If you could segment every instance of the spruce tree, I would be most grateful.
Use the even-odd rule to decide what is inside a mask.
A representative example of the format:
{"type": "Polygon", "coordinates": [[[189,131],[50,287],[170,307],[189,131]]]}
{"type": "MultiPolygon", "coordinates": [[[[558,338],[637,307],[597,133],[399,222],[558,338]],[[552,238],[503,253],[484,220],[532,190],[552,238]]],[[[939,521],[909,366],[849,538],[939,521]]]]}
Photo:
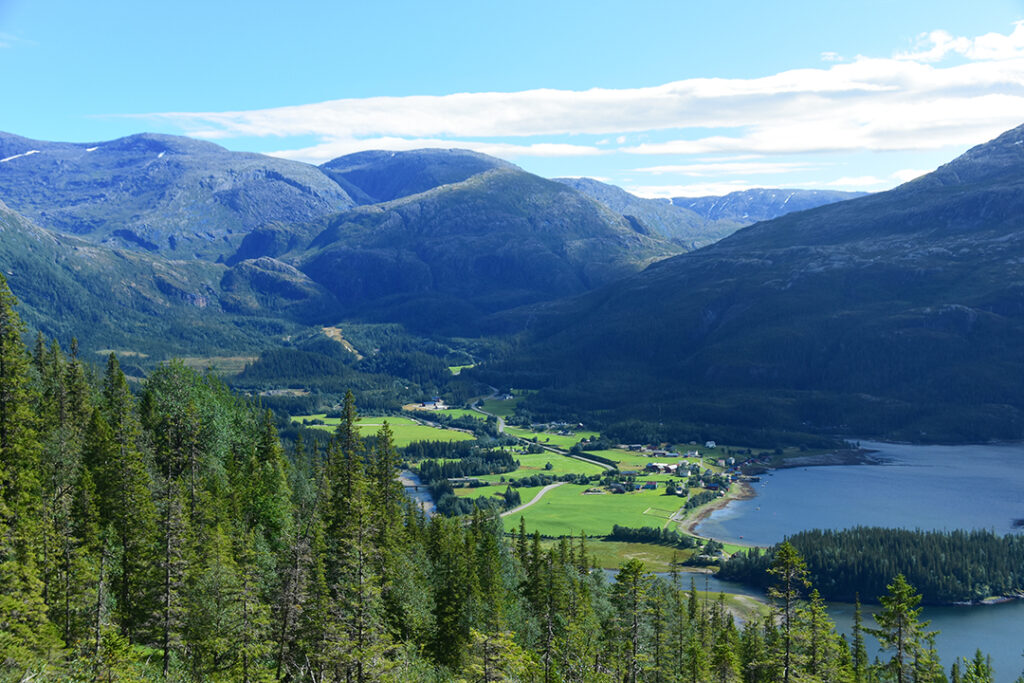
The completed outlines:
{"type": "Polygon", "coordinates": [[[775,580],[774,585],[769,588],[768,595],[776,603],[776,611],[781,630],[779,661],[781,668],[783,682],[789,683],[796,665],[796,654],[794,650],[794,632],[796,627],[797,607],[803,590],[809,585],[806,564],[792,545],[785,541],[776,547],[769,573],[775,580]]]}
{"type": "Polygon", "coordinates": [[[879,597],[882,609],[873,616],[879,627],[864,630],[877,638],[883,651],[893,650],[892,658],[883,666],[896,683],[906,683],[914,678],[912,662],[921,650],[922,642],[929,634],[925,631],[929,622],[919,622],[921,597],[907,581],[902,574],[898,574],[888,587],[888,594],[879,597]]]}
{"type": "Polygon", "coordinates": [[[42,522],[39,445],[37,439],[36,420],[32,411],[33,399],[29,384],[29,359],[22,341],[24,326],[14,309],[17,302],[7,286],[6,279],[0,274],[0,625],[0,666],[5,672],[16,671],[20,675],[51,656],[60,643],[55,630],[49,621],[43,597],[43,587],[37,563],[42,522]]]}

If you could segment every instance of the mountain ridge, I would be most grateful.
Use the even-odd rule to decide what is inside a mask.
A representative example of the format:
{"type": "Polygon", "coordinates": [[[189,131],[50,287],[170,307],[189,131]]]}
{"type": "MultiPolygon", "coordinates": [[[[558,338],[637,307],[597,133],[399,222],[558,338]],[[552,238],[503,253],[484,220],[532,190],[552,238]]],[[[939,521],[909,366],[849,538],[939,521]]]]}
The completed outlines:
{"type": "Polygon", "coordinates": [[[616,284],[542,309],[522,311],[505,323],[533,322],[525,351],[495,369],[491,379],[529,388],[547,387],[553,402],[562,405],[614,385],[638,404],[607,398],[591,401],[593,410],[621,409],[638,417],[678,410],[691,424],[719,424],[731,418],[750,428],[781,423],[791,430],[916,440],[1024,438],[1024,388],[1016,377],[1024,376],[1024,352],[1015,341],[1024,331],[1024,270],[1024,151],[1024,125],[974,149],[925,176],[885,192],[791,214],[747,227],[704,249],[663,260],[616,284]]]}

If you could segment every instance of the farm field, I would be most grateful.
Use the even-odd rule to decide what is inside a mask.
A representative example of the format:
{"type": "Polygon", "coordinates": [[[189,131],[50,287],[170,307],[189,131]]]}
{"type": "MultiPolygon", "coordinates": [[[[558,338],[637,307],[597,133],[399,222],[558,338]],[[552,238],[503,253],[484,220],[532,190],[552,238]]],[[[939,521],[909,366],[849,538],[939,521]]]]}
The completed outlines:
{"type": "MultiPolygon", "coordinates": [[[[630,559],[638,559],[643,561],[649,571],[660,572],[669,572],[673,561],[682,562],[694,553],[696,549],[683,549],[665,545],[617,541],[611,541],[587,538],[586,542],[587,554],[593,556],[599,567],[613,569],[618,567],[624,562],[630,559]]],[[[688,577],[684,576],[688,584],[688,577]]]]}
{"type": "Polygon", "coordinates": [[[431,411],[423,411],[432,414],[438,414],[445,415],[452,418],[467,417],[482,420],[486,420],[487,416],[475,411],[467,409],[457,409],[450,408],[446,409],[431,411]]]}
{"type": "Polygon", "coordinates": [[[510,417],[515,411],[517,405],[520,399],[517,397],[505,400],[496,398],[489,398],[482,401],[480,405],[481,409],[488,413],[504,418],[510,417]]]}
{"type": "MultiPolygon", "coordinates": [[[[624,494],[585,494],[586,486],[567,484],[549,492],[535,505],[521,512],[504,518],[505,529],[510,531],[518,528],[520,515],[525,518],[527,532],[531,533],[535,530],[549,536],[578,535],[582,531],[588,535],[599,536],[610,534],[615,524],[631,527],[662,527],[672,523],[668,519],[686,502],[678,497],[663,495],[664,489],[631,492],[624,494]]],[[[520,489],[523,502],[529,500],[525,489],[520,489]]]]}
{"type": "Polygon", "coordinates": [[[565,436],[549,432],[537,432],[527,429],[516,427],[506,426],[505,430],[507,434],[531,440],[536,439],[537,443],[543,445],[548,445],[567,450],[584,438],[590,438],[599,436],[598,432],[588,431],[580,431],[569,436],[565,436]]]}
{"type": "MultiPolygon", "coordinates": [[[[385,419],[393,431],[395,447],[404,447],[415,441],[463,441],[475,439],[472,434],[422,425],[409,418],[389,416],[365,416],[359,418],[357,423],[362,436],[371,436],[379,430],[385,419]]],[[[293,423],[301,424],[303,420],[318,419],[325,423],[321,425],[307,425],[311,427],[328,431],[333,431],[340,422],[340,418],[328,418],[324,413],[293,417],[293,423]]]]}

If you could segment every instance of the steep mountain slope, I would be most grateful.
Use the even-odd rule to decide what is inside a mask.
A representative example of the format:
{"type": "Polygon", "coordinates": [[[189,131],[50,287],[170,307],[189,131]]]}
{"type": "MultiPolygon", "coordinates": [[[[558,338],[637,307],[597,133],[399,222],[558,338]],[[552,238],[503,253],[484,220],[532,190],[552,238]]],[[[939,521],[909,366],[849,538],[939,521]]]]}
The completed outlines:
{"type": "Polygon", "coordinates": [[[708,248],[656,263],[642,273],[544,313],[534,310],[516,321],[534,320],[534,346],[502,367],[504,380],[518,385],[558,387],[548,397],[562,404],[579,401],[596,411],[617,408],[641,416],[697,425],[729,425],[752,429],[781,424],[797,430],[918,440],[977,440],[1024,437],[1024,193],[1024,130],[1022,126],[970,151],[934,172],[893,190],[790,215],[747,228],[708,248]]]}
{"type": "Polygon", "coordinates": [[[588,178],[555,178],[556,181],[580,191],[628,220],[650,235],[674,241],[689,249],[693,249],[710,244],[730,234],[740,227],[753,221],[742,221],[709,219],[690,209],[674,205],[669,200],[647,199],[635,196],[618,187],[588,178]]]}
{"type": "Polygon", "coordinates": [[[273,221],[306,222],[354,206],[353,199],[314,166],[255,154],[231,152],[211,143],[175,136],[142,134],[102,143],[82,144],[37,141],[0,133],[0,201],[45,228],[76,235],[91,242],[166,255],[172,258],[202,258],[210,261],[234,251],[247,232],[273,221]]]}
{"type": "Polygon", "coordinates": [[[380,203],[423,192],[439,186],[463,181],[479,173],[498,168],[516,168],[512,164],[493,157],[467,150],[455,149],[421,149],[402,152],[380,151],[366,151],[340,157],[321,165],[320,170],[335,181],[360,204],[380,203]]]}
{"type": "Polygon", "coordinates": [[[723,196],[712,196],[691,198],[677,197],[670,200],[674,206],[691,210],[708,220],[717,221],[734,221],[746,225],[765,220],[770,220],[797,211],[801,211],[862,196],[867,193],[823,190],[781,189],[760,189],[760,188],[734,192],[723,196]]]}
{"type": "Polygon", "coordinates": [[[639,269],[651,261],[681,252],[679,245],[638,233],[629,222],[574,190],[507,165],[474,175],[465,181],[442,185],[422,193],[338,214],[318,234],[312,225],[299,232],[272,227],[251,234],[229,262],[236,268],[255,258],[274,257],[295,267],[336,297],[342,313],[405,323],[421,329],[470,332],[481,315],[525,304],[583,292],[639,269]]]}
{"type": "Polygon", "coordinates": [[[167,352],[215,353],[222,349],[242,346],[255,349],[268,346],[267,335],[287,329],[282,322],[233,319],[223,313],[219,304],[219,281],[225,267],[194,260],[170,261],[154,255],[113,249],[42,229],[0,202],[0,263],[12,291],[20,299],[19,314],[31,327],[66,344],[72,335],[79,336],[85,349],[94,350],[105,347],[143,351],[148,354],[167,352]]]}

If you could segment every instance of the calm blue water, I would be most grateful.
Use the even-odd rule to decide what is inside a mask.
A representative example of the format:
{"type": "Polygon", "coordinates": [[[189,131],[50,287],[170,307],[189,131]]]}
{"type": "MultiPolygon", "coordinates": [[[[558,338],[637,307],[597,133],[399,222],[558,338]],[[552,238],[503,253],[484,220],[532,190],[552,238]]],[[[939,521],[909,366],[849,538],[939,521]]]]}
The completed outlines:
{"type": "MultiPolygon", "coordinates": [[[[987,606],[939,607],[924,607],[920,618],[931,622],[927,629],[940,632],[936,638],[936,647],[947,675],[954,658],[973,656],[976,649],[991,655],[997,683],[1012,683],[1024,669],[1024,600],[987,606]]],[[[840,633],[845,633],[849,643],[852,630],[854,605],[837,603],[829,605],[829,612],[840,633]]],[[[887,660],[893,653],[879,654],[875,638],[865,635],[870,661],[876,656],[887,660]]],[[[871,615],[878,606],[866,605],[862,607],[864,626],[875,627],[876,623],[871,615]]]]}
{"type": "MultiPolygon", "coordinates": [[[[841,529],[859,525],[929,529],[980,528],[1002,533],[1013,533],[1012,520],[1024,517],[1024,444],[989,446],[919,446],[861,442],[863,447],[876,450],[883,463],[878,465],[806,467],[775,471],[754,485],[758,496],[747,501],[737,501],[714,513],[697,528],[698,533],[723,540],[769,546],[794,533],[811,528],[841,529]]],[[[971,656],[977,648],[992,655],[998,683],[1011,682],[1024,670],[1024,600],[995,606],[925,608],[922,618],[932,620],[930,629],[941,631],[935,642],[947,672],[955,656],[971,656]]],[[[852,605],[835,604],[829,608],[841,632],[849,633],[852,626],[852,605]]],[[[874,624],[865,606],[865,625],[874,624]]]]}
{"type": "Polygon", "coordinates": [[[976,446],[914,446],[862,442],[863,447],[877,450],[876,456],[884,459],[881,465],[825,466],[778,470],[753,485],[758,495],[751,500],[737,501],[715,512],[696,529],[699,534],[728,541],[769,546],[794,533],[811,528],[845,528],[858,525],[931,529],[980,528],[1002,533],[1012,532],[1012,520],[1024,517],[1024,445],[976,446]]]}

